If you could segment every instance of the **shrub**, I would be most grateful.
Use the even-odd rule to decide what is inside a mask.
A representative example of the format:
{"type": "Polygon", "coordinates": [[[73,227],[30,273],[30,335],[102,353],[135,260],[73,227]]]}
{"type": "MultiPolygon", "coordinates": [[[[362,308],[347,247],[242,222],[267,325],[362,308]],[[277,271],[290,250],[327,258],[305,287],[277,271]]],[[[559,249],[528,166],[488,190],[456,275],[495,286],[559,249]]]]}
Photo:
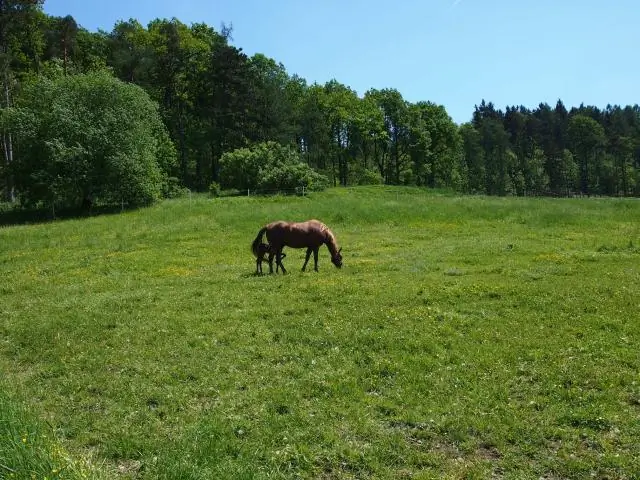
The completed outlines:
{"type": "Polygon", "coordinates": [[[328,179],[301,161],[299,153],[292,148],[273,142],[266,142],[247,148],[238,149],[224,154],[220,161],[220,178],[222,187],[243,190],[274,191],[281,190],[293,190],[303,186],[308,190],[324,190],[328,184],[328,179]]]}
{"type": "Polygon", "coordinates": [[[157,104],[138,86],[122,82],[103,72],[54,78],[38,77],[25,86],[14,108],[7,115],[3,125],[14,133],[17,153],[14,174],[17,192],[24,203],[34,205],[45,203],[49,205],[70,206],[79,205],[87,195],[98,201],[109,203],[148,204],[161,197],[169,169],[174,165],[176,157],[175,151],[160,117],[157,104]]]}
{"type": "Polygon", "coordinates": [[[209,186],[209,194],[210,196],[215,198],[220,196],[221,190],[221,189],[220,185],[216,182],[212,182],[209,186]]]}

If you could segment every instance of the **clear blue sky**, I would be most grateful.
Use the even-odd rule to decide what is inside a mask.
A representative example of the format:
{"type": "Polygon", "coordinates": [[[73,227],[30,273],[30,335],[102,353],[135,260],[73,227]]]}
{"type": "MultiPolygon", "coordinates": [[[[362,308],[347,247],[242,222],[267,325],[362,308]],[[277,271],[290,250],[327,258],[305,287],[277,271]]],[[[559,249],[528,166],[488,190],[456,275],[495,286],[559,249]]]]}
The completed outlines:
{"type": "Polygon", "coordinates": [[[461,123],[470,119],[474,108],[483,98],[501,108],[515,104],[535,108],[541,101],[554,105],[560,97],[568,108],[583,103],[604,108],[608,103],[625,105],[640,103],[640,63],[638,55],[640,44],[640,4],[635,0],[398,0],[243,0],[45,0],[45,13],[60,16],[71,14],[80,25],[92,31],[99,29],[111,31],[117,20],[137,19],[144,25],[156,18],[176,18],[187,24],[203,22],[219,30],[222,22],[233,25],[233,44],[250,54],[262,53],[284,64],[288,72],[321,83],[334,78],[362,94],[370,88],[397,88],[408,101],[428,100],[444,105],[454,121],[461,123]]]}

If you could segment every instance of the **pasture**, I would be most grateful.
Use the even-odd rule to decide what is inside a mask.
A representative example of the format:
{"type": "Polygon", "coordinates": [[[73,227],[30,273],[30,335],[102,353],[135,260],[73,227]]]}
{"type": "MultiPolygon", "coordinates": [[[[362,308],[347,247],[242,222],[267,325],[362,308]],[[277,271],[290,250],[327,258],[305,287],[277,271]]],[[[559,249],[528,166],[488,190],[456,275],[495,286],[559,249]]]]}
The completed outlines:
{"type": "Polygon", "coordinates": [[[640,435],[640,204],[637,199],[560,199],[465,197],[408,188],[333,189],[306,197],[177,199],[143,210],[40,224],[0,228],[0,477],[19,478],[133,478],[146,479],[275,478],[637,478],[640,466],[637,442],[640,435]],[[319,271],[300,272],[305,251],[285,249],[288,274],[256,276],[250,245],[261,226],[273,220],[304,220],[315,217],[329,225],[343,250],[344,268],[335,269],[325,246],[320,250],[319,271]]]}

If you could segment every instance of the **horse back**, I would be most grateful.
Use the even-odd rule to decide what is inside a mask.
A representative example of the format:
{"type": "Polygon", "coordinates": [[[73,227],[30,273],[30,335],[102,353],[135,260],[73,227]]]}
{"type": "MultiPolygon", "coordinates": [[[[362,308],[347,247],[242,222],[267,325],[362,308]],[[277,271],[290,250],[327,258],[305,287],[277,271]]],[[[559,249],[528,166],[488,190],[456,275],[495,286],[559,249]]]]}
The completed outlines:
{"type": "Polygon", "coordinates": [[[278,221],[270,223],[267,227],[267,238],[272,245],[288,246],[292,248],[313,248],[318,247],[324,243],[326,236],[327,227],[321,222],[314,219],[303,222],[292,222],[278,221]]]}

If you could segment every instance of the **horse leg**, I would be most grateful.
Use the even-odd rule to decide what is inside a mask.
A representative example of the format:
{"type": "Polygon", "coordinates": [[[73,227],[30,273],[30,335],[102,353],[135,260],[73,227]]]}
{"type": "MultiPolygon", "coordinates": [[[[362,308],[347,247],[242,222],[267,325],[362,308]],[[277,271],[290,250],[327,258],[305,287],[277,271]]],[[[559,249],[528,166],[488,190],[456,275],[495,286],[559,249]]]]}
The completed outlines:
{"type": "Polygon", "coordinates": [[[261,274],[262,272],[261,258],[259,256],[256,260],[256,275],[261,274]]]}
{"type": "Polygon", "coordinates": [[[271,252],[270,252],[268,257],[269,269],[269,273],[272,274],[273,274],[273,262],[274,254],[271,252]]]}
{"type": "Polygon", "coordinates": [[[307,248],[305,261],[302,267],[302,271],[304,272],[306,268],[308,261],[309,261],[312,250],[312,248],[307,248]]]}
{"type": "Polygon", "coordinates": [[[276,264],[280,266],[281,269],[283,274],[286,274],[286,270],[283,264],[282,263],[282,248],[280,248],[277,250],[276,257],[276,264]]]}
{"type": "MultiPolygon", "coordinates": [[[[282,267],[283,266],[282,261],[286,256],[287,255],[283,252],[281,252],[280,267],[282,267]]],[[[277,264],[276,266],[276,274],[278,271],[279,266],[277,264]]]]}
{"type": "Polygon", "coordinates": [[[317,248],[313,249],[314,259],[314,269],[317,273],[318,269],[318,259],[319,247],[315,247],[317,248]]]}

